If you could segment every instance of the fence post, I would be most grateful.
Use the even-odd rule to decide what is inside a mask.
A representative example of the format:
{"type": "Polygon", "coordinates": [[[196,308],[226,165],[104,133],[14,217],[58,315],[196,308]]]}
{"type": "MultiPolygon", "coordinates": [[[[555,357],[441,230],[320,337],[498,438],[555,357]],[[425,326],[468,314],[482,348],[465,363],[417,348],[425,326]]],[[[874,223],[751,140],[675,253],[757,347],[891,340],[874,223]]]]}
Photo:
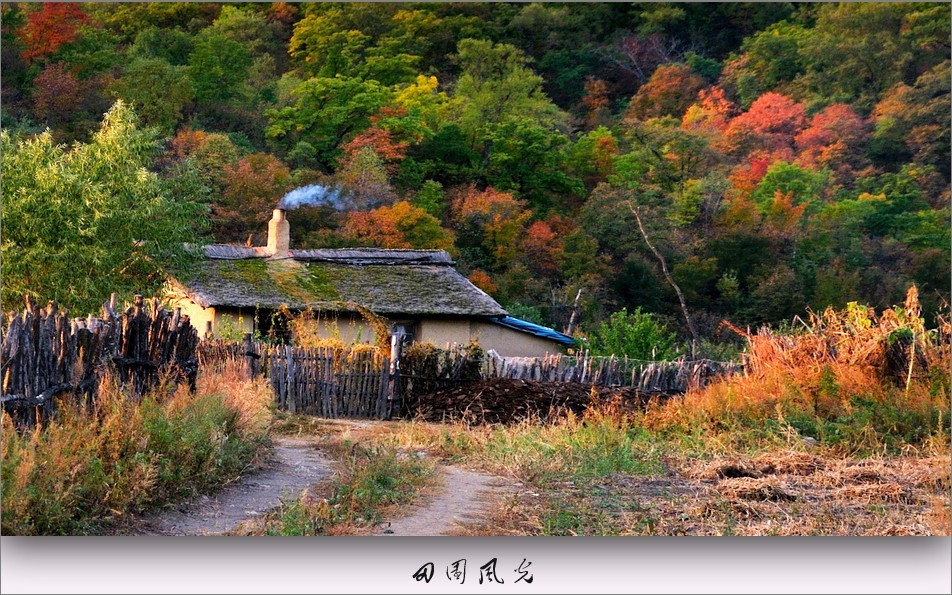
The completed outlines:
{"type": "Polygon", "coordinates": [[[254,350],[253,336],[251,332],[244,333],[244,355],[246,372],[250,380],[254,379],[256,374],[255,365],[256,354],[254,350]]]}
{"type": "Polygon", "coordinates": [[[401,327],[395,330],[391,336],[390,367],[389,381],[387,395],[387,406],[385,419],[391,419],[395,411],[399,414],[401,406],[401,400],[399,375],[403,338],[404,334],[401,327]]]}

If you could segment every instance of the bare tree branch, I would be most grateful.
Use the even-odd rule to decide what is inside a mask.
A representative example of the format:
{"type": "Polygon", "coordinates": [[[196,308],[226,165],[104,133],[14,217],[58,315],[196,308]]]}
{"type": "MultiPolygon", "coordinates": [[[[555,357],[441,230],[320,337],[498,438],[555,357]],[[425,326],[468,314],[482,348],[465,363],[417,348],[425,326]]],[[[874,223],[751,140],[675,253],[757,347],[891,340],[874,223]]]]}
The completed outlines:
{"type": "Polygon", "coordinates": [[[662,269],[663,274],[676,293],[690,333],[692,337],[692,358],[696,357],[697,346],[699,341],[697,333],[690,315],[682,292],[671,276],[668,270],[665,259],[650,241],[642,223],[639,212],[635,207],[633,203],[629,200],[627,204],[634,216],[642,236],[651,251],[659,261],[662,269]]]}

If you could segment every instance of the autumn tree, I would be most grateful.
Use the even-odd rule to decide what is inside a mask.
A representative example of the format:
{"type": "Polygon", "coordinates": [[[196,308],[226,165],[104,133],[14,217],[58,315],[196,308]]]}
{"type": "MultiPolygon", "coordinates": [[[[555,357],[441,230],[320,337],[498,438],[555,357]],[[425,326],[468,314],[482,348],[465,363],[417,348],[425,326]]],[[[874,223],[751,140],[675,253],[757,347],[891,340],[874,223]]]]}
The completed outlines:
{"type": "Polygon", "coordinates": [[[858,173],[870,165],[865,151],[869,135],[869,124],[848,104],[832,104],[810,118],[809,126],[795,136],[795,142],[798,154],[796,162],[800,165],[814,169],[830,168],[835,171],[840,181],[850,181],[858,173]]]}
{"type": "Polygon", "coordinates": [[[757,149],[765,151],[781,159],[790,159],[793,154],[794,137],[802,131],[806,124],[806,110],[804,105],[782,95],[770,92],[766,93],[755,100],[748,111],[736,116],[728,125],[725,134],[732,151],[746,153],[757,149]]]}
{"type": "Polygon", "coordinates": [[[33,101],[33,112],[40,121],[55,127],[63,127],[71,118],[76,105],[81,97],[80,82],[67,70],[65,65],[61,63],[49,63],[34,80],[33,101]]]}
{"type": "Polygon", "coordinates": [[[216,240],[222,242],[238,242],[243,243],[254,234],[259,234],[264,230],[278,199],[291,189],[292,182],[290,169],[274,156],[266,153],[255,153],[239,159],[236,163],[223,166],[223,174],[224,186],[221,195],[213,201],[211,214],[216,240]]]}
{"type": "Polygon", "coordinates": [[[603,80],[590,76],[586,79],[584,87],[585,93],[581,101],[586,111],[586,124],[589,129],[594,129],[608,124],[610,119],[610,100],[607,83],[603,80]]]}
{"type": "Polygon", "coordinates": [[[27,14],[27,22],[20,31],[20,37],[23,44],[22,58],[27,62],[44,59],[55,53],[65,45],[76,40],[81,26],[90,22],[90,17],[78,3],[66,2],[48,2],[43,4],[36,10],[27,14]]]}
{"type": "Polygon", "coordinates": [[[370,211],[355,211],[348,213],[344,229],[344,233],[360,241],[376,246],[386,248],[431,249],[453,250],[454,240],[452,232],[441,227],[440,221],[422,209],[415,207],[406,201],[399,201],[390,206],[383,206],[370,211]]]}
{"type": "Polygon", "coordinates": [[[681,116],[697,97],[699,92],[704,86],[704,80],[692,72],[688,65],[675,63],[659,66],[645,84],[641,86],[630,102],[628,116],[642,120],[662,116],[681,116]]]}
{"type": "Polygon", "coordinates": [[[491,271],[497,270],[510,262],[516,257],[518,241],[532,213],[525,209],[525,203],[516,199],[512,194],[496,190],[490,187],[483,191],[470,187],[453,201],[451,208],[452,219],[457,226],[460,248],[466,251],[472,265],[491,271]]]}

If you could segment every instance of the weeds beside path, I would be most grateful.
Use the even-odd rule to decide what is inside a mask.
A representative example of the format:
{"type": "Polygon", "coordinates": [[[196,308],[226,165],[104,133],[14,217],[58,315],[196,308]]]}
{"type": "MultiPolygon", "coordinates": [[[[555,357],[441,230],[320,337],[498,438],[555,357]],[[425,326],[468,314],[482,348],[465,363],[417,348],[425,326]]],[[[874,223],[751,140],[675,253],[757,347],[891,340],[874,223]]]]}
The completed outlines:
{"type": "Polygon", "coordinates": [[[296,497],[303,490],[327,478],[332,473],[331,462],[317,448],[312,441],[285,437],[276,439],[271,461],[261,471],[247,475],[212,496],[199,496],[178,509],[144,518],[138,532],[142,534],[175,535],[213,535],[234,531],[241,523],[263,514],[280,504],[283,497],[296,497]]]}
{"type": "Polygon", "coordinates": [[[385,519],[378,527],[376,534],[391,534],[397,536],[436,536],[465,532],[468,524],[486,522],[486,515],[496,503],[494,501],[511,492],[513,487],[510,482],[500,478],[445,465],[440,469],[442,482],[437,494],[414,506],[409,510],[385,519]]]}

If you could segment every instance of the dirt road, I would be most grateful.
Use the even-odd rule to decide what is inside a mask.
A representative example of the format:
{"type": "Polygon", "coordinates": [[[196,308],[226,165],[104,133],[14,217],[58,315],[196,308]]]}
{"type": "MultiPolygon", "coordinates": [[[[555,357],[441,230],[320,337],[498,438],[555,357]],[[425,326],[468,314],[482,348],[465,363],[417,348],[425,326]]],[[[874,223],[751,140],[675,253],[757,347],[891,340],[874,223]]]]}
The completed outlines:
{"type": "Polygon", "coordinates": [[[441,467],[442,483],[435,496],[412,507],[408,514],[399,518],[389,519],[382,524],[376,534],[402,536],[436,536],[445,535],[464,524],[481,521],[492,500],[501,496],[508,491],[508,487],[498,478],[453,467],[441,467]]]}
{"type": "Polygon", "coordinates": [[[303,439],[277,438],[271,462],[264,470],[248,475],[211,496],[201,496],[187,503],[178,510],[169,511],[143,518],[138,534],[153,535],[211,535],[222,534],[235,529],[241,522],[255,517],[278,505],[283,495],[297,496],[304,489],[322,480],[332,472],[331,463],[310,441],[303,439]]]}

